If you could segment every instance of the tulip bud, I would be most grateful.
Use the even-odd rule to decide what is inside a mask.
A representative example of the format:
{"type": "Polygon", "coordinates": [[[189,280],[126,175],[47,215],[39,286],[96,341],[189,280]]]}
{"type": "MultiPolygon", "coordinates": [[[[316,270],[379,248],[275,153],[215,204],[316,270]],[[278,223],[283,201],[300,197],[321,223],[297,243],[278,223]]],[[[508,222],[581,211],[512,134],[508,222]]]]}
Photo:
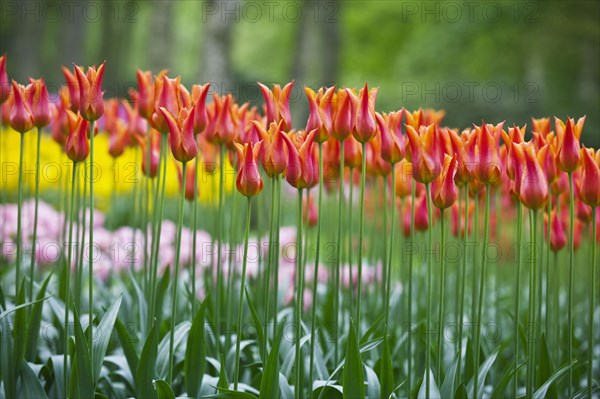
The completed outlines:
{"type": "Polygon", "coordinates": [[[353,115],[353,105],[352,100],[346,89],[344,90],[339,90],[337,94],[337,110],[335,113],[333,118],[332,135],[337,141],[344,141],[349,137],[352,131],[353,115]]]}
{"type": "MultiPolygon", "coordinates": [[[[194,201],[198,196],[194,189],[195,185],[196,173],[195,162],[188,162],[185,167],[188,169],[186,169],[185,194],[185,199],[188,201],[194,201]]],[[[178,174],[179,182],[180,186],[183,184],[182,179],[182,173],[181,166],[176,162],[176,167],[178,174]]]]}
{"type": "Polygon", "coordinates": [[[169,128],[169,144],[174,157],[177,160],[184,163],[188,162],[194,159],[198,153],[198,149],[193,130],[194,108],[189,109],[185,108],[182,108],[179,113],[177,121],[173,116],[166,108],[162,107],[161,106],[160,111],[165,119],[169,128]]]}
{"type": "Polygon", "coordinates": [[[265,100],[266,125],[269,125],[273,122],[282,123],[281,128],[284,130],[290,130],[292,127],[292,121],[289,106],[289,100],[294,81],[288,83],[282,90],[280,84],[275,84],[272,91],[262,83],[258,82],[259,87],[265,100]]]}
{"type": "Polygon", "coordinates": [[[255,196],[261,192],[264,186],[258,167],[257,160],[260,143],[252,145],[253,144],[248,143],[244,146],[238,143],[235,143],[235,147],[238,154],[238,174],[236,180],[236,188],[243,196],[250,197],[255,196]]]}
{"type": "Polygon", "coordinates": [[[490,127],[484,122],[478,132],[477,143],[478,151],[477,164],[475,170],[475,175],[480,182],[485,185],[498,185],[501,181],[502,170],[500,162],[499,146],[497,141],[502,130],[503,122],[493,128],[496,135],[496,138],[490,130],[490,127]]]}
{"type": "Polygon", "coordinates": [[[39,128],[45,127],[50,123],[51,117],[49,97],[46,86],[43,79],[35,80],[30,78],[30,83],[26,88],[25,93],[27,98],[27,102],[31,111],[35,126],[39,128]]]}
{"type": "Polygon", "coordinates": [[[139,69],[136,70],[136,75],[138,87],[138,91],[135,99],[140,113],[145,119],[149,120],[154,110],[154,89],[152,79],[152,75],[150,71],[142,71],[139,69]]]}
{"type": "Polygon", "coordinates": [[[13,129],[20,133],[24,133],[32,129],[34,125],[34,121],[29,107],[25,99],[25,87],[22,86],[13,81],[12,86],[13,97],[14,101],[12,111],[10,115],[10,124],[13,129]]]}
{"type": "Polygon", "coordinates": [[[437,131],[435,125],[421,126],[418,133],[412,126],[406,124],[409,141],[411,148],[411,156],[413,168],[413,173],[414,179],[418,182],[426,184],[430,183],[435,180],[441,171],[439,163],[439,145],[437,142],[437,131]]]}
{"type": "Polygon", "coordinates": [[[149,132],[149,137],[142,137],[136,134],[134,137],[138,142],[142,151],[142,171],[145,176],[152,178],[157,177],[160,153],[160,146],[161,134],[152,128],[149,132]]]}
{"type": "Polygon", "coordinates": [[[81,67],[75,65],[75,71],[79,88],[79,111],[83,118],[89,121],[94,121],[100,118],[104,112],[104,105],[102,87],[102,82],[105,66],[105,61],[96,71],[96,67],[89,67],[87,72],[85,75],[81,67]]]}
{"type": "Polygon", "coordinates": [[[452,157],[446,154],[444,161],[444,165],[441,175],[432,183],[433,203],[438,209],[445,209],[453,205],[458,200],[458,189],[455,182],[455,177],[457,169],[457,161],[456,156],[452,157]]]}
{"type": "Polygon", "coordinates": [[[377,88],[370,93],[366,83],[364,87],[359,93],[359,100],[354,123],[353,134],[356,140],[361,143],[365,143],[371,140],[375,134],[377,130],[374,113],[377,92],[377,88]]]}
{"type": "Polygon", "coordinates": [[[302,134],[295,134],[294,141],[284,134],[283,138],[286,143],[288,151],[288,164],[286,172],[286,179],[290,185],[298,189],[303,189],[312,186],[318,179],[317,169],[312,154],[312,146],[316,132],[316,129],[306,135],[302,134]]]}
{"type": "Polygon", "coordinates": [[[87,137],[90,127],[90,123],[78,114],[76,114],[71,111],[67,111],[67,114],[69,126],[69,134],[65,146],[65,151],[68,157],[75,163],[80,162],[85,160],[89,154],[90,150],[87,137]]]}
{"type": "Polygon", "coordinates": [[[412,164],[404,159],[392,167],[396,167],[395,193],[397,197],[403,198],[408,197],[412,192],[412,182],[413,178],[412,173],[412,164]]]}
{"type": "Polygon", "coordinates": [[[108,151],[112,158],[117,158],[122,155],[129,140],[128,132],[127,127],[123,121],[118,118],[114,123],[113,129],[108,130],[109,140],[109,147],[108,151]]]}
{"type": "Polygon", "coordinates": [[[555,182],[558,177],[558,172],[556,164],[556,156],[552,147],[549,143],[540,148],[537,154],[537,158],[539,163],[546,175],[547,180],[550,185],[555,182]]]}
{"type": "Polygon", "coordinates": [[[78,80],[76,75],[64,66],[62,68],[66,81],[68,89],[69,97],[69,102],[68,106],[71,111],[75,112],[79,112],[80,102],[80,92],[78,80]]]}
{"type": "Polygon", "coordinates": [[[595,159],[593,150],[583,147],[581,150],[582,165],[579,190],[579,197],[582,202],[592,207],[600,206],[600,163],[595,159]]]}
{"type": "Polygon", "coordinates": [[[416,200],[415,209],[415,231],[427,231],[429,227],[429,223],[430,223],[428,215],[428,203],[426,195],[422,195],[416,200]]]}
{"type": "Polygon", "coordinates": [[[315,141],[318,143],[322,143],[328,139],[332,128],[331,107],[331,102],[334,89],[333,87],[329,88],[323,95],[320,91],[318,96],[311,88],[306,87],[305,86],[305,91],[309,104],[309,108],[310,114],[307,122],[306,131],[316,130],[315,141]]]}

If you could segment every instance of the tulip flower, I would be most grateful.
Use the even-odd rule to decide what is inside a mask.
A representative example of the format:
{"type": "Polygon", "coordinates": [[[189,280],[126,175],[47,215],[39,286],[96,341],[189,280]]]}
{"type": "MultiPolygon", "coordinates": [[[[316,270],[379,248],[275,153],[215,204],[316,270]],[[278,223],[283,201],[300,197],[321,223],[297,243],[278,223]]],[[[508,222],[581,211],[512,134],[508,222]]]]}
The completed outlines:
{"type": "Polygon", "coordinates": [[[49,97],[46,86],[43,79],[35,80],[30,78],[30,85],[27,86],[25,90],[25,95],[30,108],[34,123],[34,126],[41,128],[47,126],[50,122],[51,118],[49,97]]]}
{"type": "Polygon", "coordinates": [[[109,149],[108,149],[110,156],[116,159],[122,155],[126,147],[129,142],[129,138],[128,131],[126,124],[122,120],[118,119],[115,122],[113,127],[108,131],[109,137],[109,149]]]}
{"type": "Polygon", "coordinates": [[[358,96],[359,100],[357,105],[352,134],[359,143],[363,144],[371,140],[375,134],[377,129],[375,118],[375,104],[377,92],[377,89],[369,91],[367,83],[360,91],[358,96]]]}
{"type": "Polygon", "coordinates": [[[185,199],[191,202],[195,201],[198,195],[194,186],[194,182],[196,175],[195,163],[189,161],[186,165],[187,170],[185,183],[182,180],[183,176],[181,167],[179,163],[176,163],[176,167],[180,186],[184,190],[185,194],[185,199]]]}
{"type": "Polygon", "coordinates": [[[452,157],[446,154],[444,160],[444,164],[442,172],[432,184],[432,194],[433,204],[438,208],[443,210],[452,206],[458,198],[458,189],[455,182],[455,177],[457,170],[457,160],[456,156],[452,157]]]}
{"type": "Polygon", "coordinates": [[[475,170],[475,175],[480,182],[485,185],[498,185],[501,181],[502,170],[500,162],[499,144],[498,142],[500,138],[504,121],[496,126],[488,125],[484,122],[478,131],[477,138],[478,155],[475,170]]]}
{"type": "Polygon", "coordinates": [[[550,118],[532,118],[532,132],[541,134],[543,137],[547,136],[550,132],[550,118]]]}
{"type": "MultiPolygon", "coordinates": [[[[388,115],[384,116],[388,119],[387,123],[383,116],[377,113],[376,116],[377,124],[381,139],[381,156],[383,160],[393,165],[400,161],[404,156],[404,148],[397,135],[390,132],[388,128],[388,124],[390,120],[388,115]]],[[[395,115],[391,117],[394,119],[395,115]]]]}
{"type": "Polygon", "coordinates": [[[183,163],[186,163],[192,160],[197,156],[198,150],[197,144],[194,135],[193,127],[194,115],[194,108],[188,109],[183,107],[179,112],[177,119],[165,108],[161,106],[160,111],[165,119],[169,129],[169,145],[175,159],[183,163]]]}
{"type": "Polygon", "coordinates": [[[324,94],[321,89],[317,94],[311,89],[305,86],[305,91],[309,104],[309,110],[310,112],[305,130],[309,132],[316,129],[315,142],[322,143],[328,139],[332,130],[332,105],[331,103],[335,88],[333,87],[327,89],[324,94]]]}
{"type": "Polygon", "coordinates": [[[159,154],[161,135],[159,132],[151,128],[147,137],[143,137],[139,135],[135,135],[134,137],[138,142],[142,150],[142,154],[149,154],[142,157],[142,171],[144,175],[151,178],[155,178],[158,172],[160,152],[159,154]]]}
{"type": "MultiPolygon", "coordinates": [[[[566,246],[567,242],[566,233],[564,225],[561,219],[557,214],[557,211],[552,211],[551,215],[550,230],[551,230],[550,247],[553,252],[558,252],[566,246]]],[[[548,223],[548,217],[545,220],[546,227],[548,223]]],[[[546,233],[546,239],[548,238],[546,233]]]]}
{"type": "Polygon", "coordinates": [[[548,182],[540,164],[535,156],[533,143],[523,143],[519,145],[523,151],[518,153],[519,160],[523,165],[523,169],[517,177],[520,182],[519,192],[518,193],[522,202],[527,208],[536,210],[544,207],[548,199],[548,182]]]}
{"type": "Polygon", "coordinates": [[[6,65],[6,54],[0,56],[0,104],[5,103],[8,99],[11,93],[11,90],[7,74],[6,65]]]}
{"type": "Polygon", "coordinates": [[[281,129],[282,122],[277,123],[273,122],[269,125],[269,131],[265,130],[262,124],[257,121],[253,121],[252,124],[256,129],[261,140],[260,151],[258,156],[263,168],[269,177],[274,177],[283,173],[287,166],[287,161],[286,148],[284,136],[285,136],[281,129]]]}
{"type": "Polygon", "coordinates": [[[317,172],[311,152],[316,130],[307,133],[292,133],[294,138],[293,140],[285,134],[283,137],[287,145],[288,153],[288,164],[286,172],[286,179],[290,185],[298,189],[302,189],[307,188],[313,185],[317,178],[317,172]]]}
{"type": "Polygon", "coordinates": [[[78,114],[76,114],[71,111],[67,111],[69,127],[69,133],[65,145],[65,152],[69,158],[75,163],[84,161],[88,156],[90,152],[89,143],[87,139],[87,135],[90,127],[90,123],[78,114]]]}
{"type": "Polygon", "coordinates": [[[428,213],[428,207],[426,195],[422,195],[416,199],[416,205],[415,203],[416,208],[415,217],[414,224],[415,222],[415,229],[418,231],[427,231],[429,228],[430,219],[428,213]]]}
{"type": "Polygon", "coordinates": [[[420,126],[418,133],[411,125],[406,125],[407,129],[408,137],[411,148],[410,157],[413,167],[413,176],[416,181],[424,184],[428,184],[435,180],[441,172],[441,168],[439,163],[441,155],[439,145],[437,125],[420,126]]]}
{"type": "Polygon", "coordinates": [[[154,85],[155,89],[155,99],[154,110],[150,119],[150,123],[153,128],[164,134],[168,133],[170,131],[167,119],[161,111],[160,109],[164,108],[172,115],[178,115],[182,106],[178,92],[180,83],[179,84],[180,78],[171,79],[165,75],[156,77],[154,85]]]}
{"type": "Polygon", "coordinates": [[[192,85],[192,95],[194,106],[194,133],[198,134],[204,131],[208,123],[208,116],[206,108],[206,100],[210,86],[210,83],[203,85],[192,85]]]}
{"type": "Polygon", "coordinates": [[[265,101],[266,125],[270,126],[272,122],[281,123],[281,129],[285,131],[292,129],[292,120],[289,105],[289,101],[294,82],[293,80],[282,88],[279,84],[275,84],[272,91],[265,85],[259,82],[258,83],[260,89],[265,101]]]}
{"type": "MultiPolygon", "coordinates": [[[[158,98],[155,94],[161,94],[157,92],[160,85],[153,82],[152,73],[149,71],[144,71],[137,69],[136,74],[138,89],[132,97],[136,104],[142,117],[150,121],[152,115],[155,111],[155,102],[158,98]]],[[[156,78],[156,82],[162,82],[163,78],[166,74],[166,70],[162,70],[156,78]]]]}
{"type": "Polygon", "coordinates": [[[12,91],[14,100],[13,107],[10,117],[10,124],[13,129],[20,133],[24,133],[32,129],[34,125],[34,120],[29,105],[26,100],[26,96],[25,87],[13,81],[12,84],[12,91]]]}
{"type": "Polygon", "coordinates": [[[596,207],[600,206],[600,164],[595,156],[594,150],[583,147],[581,151],[582,166],[579,189],[579,197],[582,202],[592,207],[596,207]]]}
{"type": "Polygon", "coordinates": [[[570,173],[574,172],[580,165],[580,140],[581,134],[585,120],[585,116],[578,120],[576,124],[573,118],[568,118],[566,125],[559,119],[555,117],[555,127],[558,140],[558,146],[557,157],[558,167],[563,171],[570,173]]]}
{"type": "Polygon", "coordinates": [[[102,86],[102,82],[105,66],[104,62],[96,71],[96,67],[89,67],[85,74],[81,67],[74,65],[79,89],[79,111],[84,118],[89,121],[94,121],[99,119],[104,113],[104,107],[102,86]]]}
{"type": "Polygon", "coordinates": [[[235,146],[238,156],[238,171],[236,181],[236,188],[241,194],[247,197],[251,197],[257,195],[262,191],[264,184],[260,176],[257,159],[261,144],[252,145],[248,143],[243,146],[237,142],[235,146]]]}
{"type": "Polygon", "coordinates": [[[335,107],[332,125],[332,130],[331,135],[338,141],[343,142],[351,135],[353,126],[354,104],[352,101],[352,93],[349,94],[349,89],[338,90],[334,100],[332,101],[335,107]]]}
{"type": "Polygon", "coordinates": [[[63,66],[62,70],[66,80],[69,96],[68,95],[69,103],[69,109],[74,112],[78,112],[80,108],[80,92],[78,79],[75,72],[70,71],[69,69],[63,66]]]}

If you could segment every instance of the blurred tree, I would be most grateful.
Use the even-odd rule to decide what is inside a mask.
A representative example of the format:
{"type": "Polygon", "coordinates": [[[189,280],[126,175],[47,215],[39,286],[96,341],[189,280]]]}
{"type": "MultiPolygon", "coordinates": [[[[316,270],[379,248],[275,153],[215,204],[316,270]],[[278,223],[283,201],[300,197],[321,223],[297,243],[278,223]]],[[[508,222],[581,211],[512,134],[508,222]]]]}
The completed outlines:
{"type": "Polygon", "coordinates": [[[202,67],[199,81],[212,83],[211,89],[218,93],[223,94],[227,92],[232,79],[231,78],[230,55],[232,23],[237,16],[235,14],[231,15],[226,12],[228,3],[235,5],[235,1],[230,2],[226,0],[205,0],[206,4],[204,10],[208,11],[203,16],[206,21],[203,34],[204,39],[203,44],[201,58],[202,67]]]}

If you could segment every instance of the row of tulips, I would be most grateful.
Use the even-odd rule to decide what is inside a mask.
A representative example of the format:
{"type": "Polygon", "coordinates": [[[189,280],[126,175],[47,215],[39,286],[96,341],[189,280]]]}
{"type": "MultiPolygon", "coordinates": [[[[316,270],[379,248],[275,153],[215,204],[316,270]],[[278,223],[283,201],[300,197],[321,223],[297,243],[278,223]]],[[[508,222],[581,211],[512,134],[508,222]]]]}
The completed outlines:
{"type": "MultiPolygon", "coordinates": [[[[443,112],[423,111],[376,112],[377,90],[328,87],[315,91],[305,87],[310,112],[305,129],[294,130],[289,105],[293,84],[268,86],[258,83],[265,100],[262,109],[237,102],[233,96],[214,94],[208,103],[210,84],[193,86],[191,92],[176,78],[170,78],[164,70],[154,77],[150,72],[137,71],[138,90],[131,90],[130,100],[103,99],[102,80],[105,67],[63,69],[67,85],[60,90],[57,103],[51,103],[43,80],[32,80],[28,86],[8,82],[5,55],[0,62],[2,120],[22,135],[17,208],[15,299],[25,290],[33,302],[33,256],[27,290],[21,268],[23,262],[21,166],[25,133],[37,127],[39,146],[41,130],[50,124],[52,134],[74,165],[65,242],[72,244],[77,180],[80,164],[94,164],[94,136],[101,131],[110,135],[110,155],[117,160],[127,146],[140,147],[143,179],[134,195],[144,205],[137,211],[143,227],[144,263],[140,276],[148,303],[148,334],[161,321],[158,315],[160,278],[158,271],[162,235],[168,149],[179,166],[181,188],[174,253],[167,383],[172,385],[175,378],[175,338],[185,199],[193,205],[192,263],[196,261],[199,177],[200,163],[223,165],[229,155],[237,166],[236,188],[247,200],[241,281],[237,311],[233,391],[240,390],[240,362],[252,201],[264,189],[263,176],[270,180],[271,195],[269,243],[281,243],[282,179],[297,191],[297,242],[305,240],[303,211],[305,195],[316,186],[316,242],[314,258],[307,261],[302,244],[297,246],[295,278],[295,398],[305,397],[302,387],[315,381],[317,342],[318,279],[313,277],[308,374],[304,373],[301,343],[306,264],[314,266],[312,276],[318,276],[322,258],[323,189],[338,190],[336,264],[333,268],[334,314],[340,314],[340,275],[345,237],[357,235],[356,254],[349,253],[351,268],[356,268],[357,278],[350,334],[365,335],[363,301],[365,197],[367,179],[383,178],[385,231],[383,264],[384,316],[384,346],[398,316],[390,315],[393,273],[398,268],[395,243],[397,199],[401,202],[403,230],[413,245],[416,229],[428,231],[427,248],[434,249],[434,220],[440,220],[441,252],[440,263],[428,258],[426,274],[426,332],[437,326],[437,342],[431,343],[432,334],[426,334],[424,396],[434,396],[433,369],[439,380],[443,372],[444,300],[438,302],[437,324],[434,315],[434,283],[439,285],[443,299],[446,285],[445,222],[451,209],[455,235],[466,247],[471,228],[482,237],[482,253],[474,267],[472,311],[474,348],[480,348],[490,232],[490,203],[495,193],[517,210],[517,254],[514,315],[519,316],[523,259],[523,208],[529,209],[533,258],[538,260],[540,214],[545,215],[546,252],[569,248],[568,315],[568,360],[573,359],[574,253],[578,220],[591,221],[596,238],[596,210],[600,203],[600,153],[580,145],[585,118],[554,121],[554,131],[550,119],[533,119],[531,139],[525,142],[526,127],[482,124],[460,131],[442,126],[443,112]],[[345,231],[345,184],[348,171],[351,196],[356,175],[359,179],[358,231],[345,231]],[[472,206],[479,207],[482,198],[484,206],[483,230],[479,232],[478,209],[472,222],[472,206]],[[388,191],[391,186],[391,224],[387,228],[388,191]],[[324,169],[333,170],[337,178],[324,180],[324,169]],[[432,367],[431,347],[439,353],[432,367]]],[[[214,317],[217,337],[221,337],[221,316],[231,310],[231,294],[222,257],[224,241],[224,172],[221,166],[216,234],[214,317]]],[[[539,322],[541,264],[537,260],[529,268],[528,323],[539,322]]],[[[269,245],[263,287],[278,291],[278,245],[269,245]]],[[[64,325],[68,332],[69,311],[81,314],[80,300],[71,305],[69,271],[73,251],[65,250],[66,291],[64,325]]],[[[537,353],[533,345],[527,347],[526,397],[535,396],[537,353]]],[[[594,294],[596,244],[592,244],[589,308],[589,348],[593,348],[594,294]]],[[[90,327],[94,322],[94,261],[90,245],[88,309],[90,327]]],[[[466,257],[459,270],[460,318],[458,336],[462,337],[466,257]]],[[[408,260],[407,321],[412,326],[413,257],[408,260]]],[[[89,184],[89,226],[94,226],[94,168],[85,168],[89,184]]],[[[277,318],[278,304],[265,295],[265,322],[277,318]]],[[[482,391],[479,366],[474,369],[472,393],[477,398],[482,391]]],[[[36,186],[32,242],[35,247],[39,191],[36,186]]],[[[412,392],[412,356],[408,356],[406,392],[412,392]]],[[[589,350],[587,381],[591,398],[593,351],[589,350]]],[[[191,292],[196,293],[196,266],[191,267],[191,292]]],[[[270,353],[266,339],[260,353],[264,362],[270,353]]],[[[513,395],[518,395],[518,372],[513,372],[513,395]]],[[[76,281],[80,281],[84,262],[76,262],[76,281]]],[[[458,345],[458,381],[462,366],[462,345],[458,345]]],[[[572,366],[569,370],[568,396],[574,387],[572,366]]],[[[412,333],[407,335],[407,354],[413,351],[412,333]]],[[[354,388],[360,398],[365,395],[362,382],[354,388]]],[[[518,359],[520,341],[515,333],[514,352],[518,359]]],[[[474,365],[480,365],[480,350],[474,350],[474,365]]],[[[63,368],[68,371],[69,353],[65,349],[63,368]]],[[[89,242],[93,243],[95,228],[88,228],[89,242]]],[[[193,316],[199,311],[195,299],[191,301],[193,316]]],[[[88,329],[88,342],[93,342],[93,328],[88,329]]],[[[69,376],[65,371],[63,386],[68,387],[69,376]]],[[[269,336],[275,341],[276,327],[269,336]]],[[[70,344],[66,333],[64,347],[70,344]]]]}

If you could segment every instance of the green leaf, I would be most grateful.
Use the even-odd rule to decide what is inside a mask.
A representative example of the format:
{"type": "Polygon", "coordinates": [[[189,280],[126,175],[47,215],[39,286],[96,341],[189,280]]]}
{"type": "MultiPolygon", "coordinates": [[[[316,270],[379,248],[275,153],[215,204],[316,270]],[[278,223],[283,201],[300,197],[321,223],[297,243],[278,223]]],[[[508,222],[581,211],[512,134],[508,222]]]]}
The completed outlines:
{"type": "Polygon", "coordinates": [[[482,397],[485,381],[488,373],[491,367],[495,361],[499,352],[499,347],[486,359],[479,369],[478,388],[478,392],[476,393],[473,392],[474,388],[474,377],[470,380],[467,386],[467,390],[470,397],[482,397]]]}
{"type": "Polygon", "coordinates": [[[384,336],[381,359],[380,366],[380,382],[381,386],[380,397],[382,399],[388,399],[393,392],[395,387],[393,370],[393,366],[391,356],[388,339],[388,335],[384,336]]]}
{"type": "Polygon", "coordinates": [[[94,380],[92,374],[92,360],[90,356],[89,348],[80,321],[79,316],[74,309],[74,324],[75,346],[74,348],[77,367],[77,373],[72,373],[70,378],[75,379],[75,383],[78,387],[79,395],[85,398],[90,398],[94,396],[94,380]]]}
{"type": "Polygon", "coordinates": [[[218,388],[220,392],[216,394],[212,395],[204,396],[207,398],[231,399],[257,399],[257,396],[250,393],[239,391],[235,391],[227,389],[222,388],[218,388]]]}
{"type": "Polygon", "coordinates": [[[564,366],[558,370],[533,394],[533,399],[541,399],[545,398],[548,390],[553,383],[564,374],[577,363],[577,359],[574,359],[572,362],[564,366]]]}
{"type": "Polygon", "coordinates": [[[313,390],[312,394],[312,398],[342,399],[344,398],[343,391],[343,387],[339,385],[330,384],[326,381],[315,381],[313,390]]]}
{"type": "MultiPolygon", "coordinates": [[[[113,328],[118,314],[122,299],[121,295],[108,309],[101,320],[94,335],[94,340],[92,347],[93,370],[94,372],[93,379],[94,385],[97,381],[101,371],[105,356],[112,333],[113,328]]],[[[92,326],[87,327],[92,329],[92,326]]]]}
{"type": "MultiPolygon", "coordinates": [[[[26,334],[22,333],[27,330],[27,312],[25,307],[21,307],[15,312],[15,316],[13,322],[13,367],[20,364],[21,361],[24,357],[25,351],[25,344],[26,334]]],[[[25,280],[23,280],[17,298],[17,305],[23,305],[25,302],[25,291],[24,286],[25,280]]]]}
{"type": "MultiPolygon", "coordinates": [[[[168,365],[169,355],[170,334],[166,334],[163,338],[158,347],[156,370],[158,376],[162,378],[167,376],[169,364],[168,365]]],[[[174,336],[174,353],[176,353],[179,346],[185,339],[191,327],[191,323],[185,320],[175,327],[174,336]]]]}
{"type": "Polygon", "coordinates": [[[163,304],[166,293],[169,286],[170,280],[170,267],[167,266],[164,271],[162,277],[159,281],[156,291],[154,315],[155,321],[154,325],[160,325],[162,321],[163,309],[163,304]]]}
{"type": "Polygon", "coordinates": [[[459,358],[457,353],[448,372],[446,373],[445,378],[440,389],[440,393],[442,397],[447,398],[452,397],[455,391],[456,375],[458,364],[459,358]]]}
{"type": "Polygon", "coordinates": [[[351,323],[347,346],[347,353],[343,370],[343,384],[344,398],[348,399],[363,398],[365,397],[364,386],[364,372],[363,367],[356,330],[352,320],[351,323]]]}
{"type": "MultiPolygon", "coordinates": [[[[553,375],[555,371],[553,362],[549,352],[546,339],[545,334],[541,334],[541,338],[540,355],[541,357],[539,361],[540,367],[540,381],[546,381],[553,375]]],[[[548,391],[548,397],[557,397],[559,396],[555,386],[551,385],[548,391]]]]}
{"type": "Polygon", "coordinates": [[[441,395],[437,386],[435,379],[431,370],[426,370],[423,379],[422,384],[419,390],[418,395],[418,399],[441,399],[441,395]],[[427,393],[427,386],[426,382],[427,374],[429,374],[430,387],[429,388],[429,396],[427,393]]]}
{"type": "Polygon", "coordinates": [[[59,398],[66,397],[65,391],[63,386],[64,376],[63,359],[63,355],[54,355],[49,357],[47,364],[52,371],[53,377],[54,378],[53,391],[54,395],[59,398]]]}
{"type": "Polygon", "coordinates": [[[24,398],[31,398],[42,399],[47,398],[46,393],[39,379],[29,365],[25,360],[21,360],[20,367],[21,381],[21,385],[22,389],[21,396],[24,398]]]}
{"type": "Polygon", "coordinates": [[[466,388],[463,382],[461,382],[457,389],[455,394],[454,397],[456,399],[469,399],[466,388]]]}
{"type": "Polygon", "coordinates": [[[28,330],[30,331],[27,335],[25,358],[29,361],[34,361],[37,353],[37,345],[41,323],[43,306],[44,304],[43,300],[48,284],[53,273],[50,273],[44,281],[36,297],[36,302],[33,306],[29,315],[28,330]]]}
{"type": "Polygon", "coordinates": [[[197,398],[202,384],[202,379],[205,371],[206,357],[205,326],[205,311],[208,301],[205,299],[196,313],[188,336],[185,355],[184,366],[185,385],[188,396],[193,398],[197,398]]]}
{"type": "Polygon", "coordinates": [[[515,374],[522,366],[526,364],[526,360],[520,364],[515,368],[515,362],[513,361],[508,368],[505,374],[501,378],[494,388],[492,394],[491,399],[500,399],[505,397],[504,393],[509,383],[513,378],[515,374]]]}
{"type": "Polygon", "coordinates": [[[226,370],[226,366],[223,353],[222,352],[220,358],[219,379],[217,385],[218,390],[219,389],[228,389],[229,386],[228,381],[226,370]]]}
{"type": "Polygon", "coordinates": [[[117,318],[115,325],[120,342],[132,376],[136,371],[138,367],[139,361],[139,357],[135,348],[134,342],[134,338],[130,335],[125,326],[121,321],[117,318]]]}
{"type": "Polygon", "coordinates": [[[373,323],[365,333],[362,338],[361,337],[360,344],[361,346],[365,344],[369,339],[372,334],[376,331],[384,319],[385,314],[383,312],[373,323]]]}
{"type": "Polygon", "coordinates": [[[370,399],[380,399],[380,395],[381,389],[379,380],[376,374],[373,369],[365,365],[364,369],[366,373],[367,387],[367,393],[366,397],[370,399]]]}
{"type": "Polygon", "coordinates": [[[284,330],[285,324],[283,321],[278,328],[277,335],[268,356],[263,372],[261,380],[259,398],[264,399],[279,399],[279,349],[284,330]]]}
{"type": "Polygon", "coordinates": [[[10,324],[7,319],[6,321],[2,322],[2,329],[0,329],[0,336],[1,340],[0,345],[2,349],[0,352],[0,366],[1,376],[4,383],[5,398],[11,398],[16,396],[16,371],[12,362],[12,351],[13,345],[12,332],[10,324]]]}
{"type": "MultiPolygon", "coordinates": [[[[257,339],[259,348],[264,348],[265,340],[264,332],[261,323],[260,319],[255,307],[252,302],[247,288],[245,288],[245,293],[248,305],[255,325],[257,334],[257,339]]],[[[266,359],[262,358],[263,354],[262,355],[262,350],[258,350],[261,355],[261,360],[265,363],[266,359]]]]}
{"type": "Polygon", "coordinates": [[[172,389],[168,383],[166,381],[162,380],[154,380],[153,382],[155,389],[156,390],[158,399],[175,399],[175,395],[172,389]]]}
{"type": "Polygon", "coordinates": [[[156,392],[153,387],[152,381],[154,380],[156,373],[156,362],[158,342],[158,325],[155,324],[151,329],[145,342],[141,354],[139,363],[136,372],[136,377],[135,379],[139,397],[144,398],[156,398],[156,392]]]}

